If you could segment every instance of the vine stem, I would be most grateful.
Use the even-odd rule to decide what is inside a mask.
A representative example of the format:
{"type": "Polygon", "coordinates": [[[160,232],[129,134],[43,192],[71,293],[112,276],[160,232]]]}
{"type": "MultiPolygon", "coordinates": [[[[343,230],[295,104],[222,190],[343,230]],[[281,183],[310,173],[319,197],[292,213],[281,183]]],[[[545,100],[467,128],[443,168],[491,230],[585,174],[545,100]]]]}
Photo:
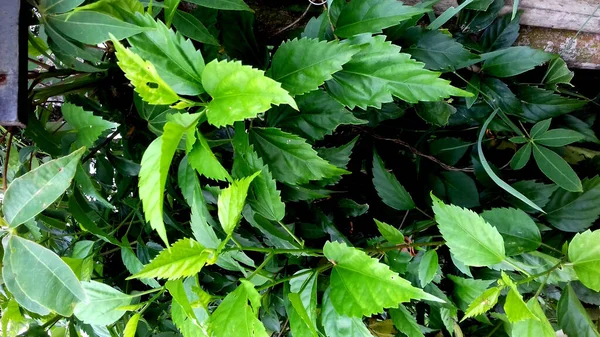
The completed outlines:
{"type": "Polygon", "coordinates": [[[311,273],[315,272],[317,274],[325,271],[329,269],[334,266],[330,263],[328,263],[314,270],[310,269],[303,272],[286,277],[277,280],[271,283],[258,288],[257,289],[259,292],[270,288],[298,277],[311,273]]]}
{"type": "Polygon", "coordinates": [[[262,263],[247,277],[247,280],[250,280],[257,274],[272,260],[275,255],[276,254],[269,253],[262,263]]]}

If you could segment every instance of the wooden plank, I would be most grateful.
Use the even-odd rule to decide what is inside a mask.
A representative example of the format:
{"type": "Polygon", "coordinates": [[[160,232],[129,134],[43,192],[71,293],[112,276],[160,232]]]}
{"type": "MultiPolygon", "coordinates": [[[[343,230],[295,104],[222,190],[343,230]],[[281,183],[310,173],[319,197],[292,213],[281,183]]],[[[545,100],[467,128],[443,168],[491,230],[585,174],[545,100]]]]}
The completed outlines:
{"type": "MultiPolygon", "coordinates": [[[[23,126],[22,122],[19,118],[19,108],[22,101],[19,96],[19,88],[26,86],[26,69],[22,66],[26,65],[26,60],[21,60],[21,53],[26,54],[19,42],[23,36],[19,30],[20,8],[20,0],[0,0],[0,108],[0,125],[11,126],[23,126]]],[[[24,46],[28,45],[25,41],[24,46]]]]}

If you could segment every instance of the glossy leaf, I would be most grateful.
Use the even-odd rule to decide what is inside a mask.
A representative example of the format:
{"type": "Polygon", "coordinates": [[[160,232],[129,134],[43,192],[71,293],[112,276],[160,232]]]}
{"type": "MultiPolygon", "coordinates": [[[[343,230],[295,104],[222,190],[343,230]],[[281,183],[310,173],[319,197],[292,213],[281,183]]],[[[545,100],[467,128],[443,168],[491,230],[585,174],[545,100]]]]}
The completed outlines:
{"type": "Polygon", "coordinates": [[[74,309],[74,313],[77,318],[88,324],[100,325],[103,326],[113,324],[125,314],[125,310],[118,309],[131,303],[132,297],[119,291],[106,284],[94,281],[83,282],[82,285],[88,297],[88,301],[78,303],[74,309]]]}
{"type": "Polygon", "coordinates": [[[567,66],[565,61],[561,57],[557,57],[551,60],[543,80],[542,81],[547,87],[556,88],[558,84],[566,84],[572,86],[570,83],[574,76],[574,74],[567,66]]]}
{"type": "Polygon", "coordinates": [[[176,28],[178,32],[187,37],[194,40],[199,42],[208,44],[218,46],[220,45],[219,41],[214,37],[204,25],[204,24],[191,14],[180,10],[177,10],[174,15],[173,20],[173,24],[176,28]]]}
{"type": "Polygon", "coordinates": [[[518,322],[512,325],[512,337],[528,336],[551,337],[555,337],[556,333],[553,328],[536,298],[532,298],[527,303],[528,309],[535,315],[535,319],[530,319],[518,322]]]}
{"type": "Polygon", "coordinates": [[[469,63],[470,59],[471,60],[477,57],[462,46],[464,45],[457,42],[449,35],[437,30],[430,30],[419,27],[414,27],[409,29],[404,33],[403,40],[409,47],[402,50],[409,54],[418,61],[425,63],[425,67],[431,70],[452,71],[461,68],[469,63]]]}
{"type": "Polygon", "coordinates": [[[188,155],[188,163],[200,174],[204,175],[205,177],[221,181],[230,180],[232,179],[226,169],[222,165],[211,149],[205,138],[198,132],[196,135],[197,140],[192,149],[188,155]]]}
{"type": "Polygon", "coordinates": [[[541,234],[535,222],[524,212],[518,209],[510,208],[495,208],[481,213],[482,218],[497,229],[504,239],[504,243],[507,256],[517,255],[529,251],[536,250],[541,244],[541,234]]]}
{"type": "Polygon", "coordinates": [[[583,192],[570,192],[563,189],[558,189],[551,197],[546,207],[548,211],[546,218],[551,225],[563,231],[572,232],[580,232],[585,230],[591,226],[600,215],[600,209],[596,208],[595,200],[600,197],[600,179],[597,175],[592,178],[587,178],[582,181],[583,192]]]}
{"type": "Polygon", "coordinates": [[[91,111],[87,111],[80,107],[69,103],[66,103],[61,106],[61,110],[64,118],[74,130],[76,137],[75,146],[78,147],[85,146],[86,148],[90,148],[102,134],[105,131],[109,129],[116,128],[118,124],[106,121],[98,116],[94,116],[91,111]]]}
{"type": "Polygon", "coordinates": [[[438,259],[438,255],[436,250],[428,250],[422,257],[419,266],[418,274],[421,287],[424,287],[432,281],[439,268],[438,259]]]}
{"type": "Polygon", "coordinates": [[[375,222],[379,231],[384,238],[389,242],[395,244],[401,244],[405,243],[405,239],[404,234],[394,227],[386,223],[379,221],[375,219],[375,222]]]}
{"type": "MultiPolygon", "coordinates": [[[[309,336],[318,337],[316,325],[317,311],[317,273],[305,273],[304,275],[293,278],[290,282],[288,299],[285,303],[286,311],[289,317],[290,331],[297,336],[309,336]]],[[[300,270],[297,274],[308,271],[306,270],[300,270]]]]}
{"type": "Polygon", "coordinates": [[[539,121],[558,116],[577,110],[586,104],[586,101],[560,96],[555,94],[551,91],[531,86],[521,86],[518,92],[518,96],[523,102],[523,116],[528,119],[534,121],[539,121]]]}
{"type": "Polygon", "coordinates": [[[424,337],[415,318],[411,314],[402,304],[396,309],[390,309],[390,315],[395,327],[404,334],[408,337],[424,337]]]}
{"type": "Polygon", "coordinates": [[[54,13],[62,13],[67,12],[71,10],[79,5],[85,1],[83,0],[39,0],[40,9],[45,13],[51,14],[54,13]]]}
{"type": "Polygon", "coordinates": [[[572,130],[566,129],[552,129],[538,136],[533,138],[533,141],[538,144],[550,147],[558,147],[568,145],[575,142],[581,141],[585,137],[581,133],[572,130]]]}
{"type": "Polygon", "coordinates": [[[230,186],[222,190],[218,199],[218,215],[220,223],[227,235],[231,235],[242,217],[241,213],[245,204],[249,187],[252,182],[261,172],[256,172],[253,174],[245,178],[238,180],[234,180],[230,185],[230,186]]]}
{"type": "Polygon", "coordinates": [[[576,234],[569,245],[568,252],[568,256],[579,279],[583,285],[597,292],[600,291],[600,271],[598,268],[598,264],[600,261],[600,247],[598,243],[600,239],[600,231],[598,230],[592,231],[588,230],[584,232],[576,234]]]}
{"type": "Polygon", "coordinates": [[[548,178],[561,187],[572,192],[579,192],[583,191],[581,182],[577,175],[567,162],[561,157],[561,156],[543,146],[533,144],[533,152],[534,158],[539,168],[548,178]]]}
{"type": "Polygon", "coordinates": [[[323,295],[321,317],[321,322],[327,337],[349,336],[358,337],[373,337],[365,325],[360,317],[349,317],[338,313],[332,303],[330,295],[330,288],[328,288],[323,295]]]}
{"type": "Polygon", "coordinates": [[[520,15],[513,17],[506,15],[499,17],[489,26],[486,29],[482,34],[480,42],[485,51],[492,51],[510,47],[515,43],[518,37],[520,25],[519,26],[520,15]]]}
{"type": "Polygon", "coordinates": [[[492,287],[484,292],[471,303],[465,312],[465,314],[462,320],[472,317],[480,315],[485,313],[495,306],[501,293],[502,287],[492,287]]]}
{"type": "Polygon", "coordinates": [[[551,54],[525,46],[520,46],[516,47],[511,47],[493,52],[482,54],[481,57],[485,60],[483,64],[482,71],[493,76],[500,77],[508,77],[520,74],[532,69],[536,66],[548,61],[552,58],[551,54]]]}
{"type": "Polygon", "coordinates": [[[246,11],[252,11],[248,5],[242,0],[189,0],[189,2],[194,3],[203,7],[211,8],[216,9],[223,10],[246,11]]]}
{"type": "Polygon", "coordinates": [[[379,196],[385,204],[397,210],[408,210],[413,209],[415,205],[410,195],[400,183],[395,176],[387,171],[382,160],[374,150],[373,161],[373,183],[379,196]]]}
{"type": "Polygon", "coordinates": [[[523,146],[515,153],[510,162],[510,167],[514,170],[519,170],[525,167],[526,165],[529,161],[531,157],[532,151],[532,143],[528,143],[523,146]]]}
{"type": "Polygon", "coordinates": [[[571,286],[567,285],[563,290],[557,306],[557,315],[559,327],[570,337],[598,337],[600,335],[585,309],[577,297],[571,286]]]}

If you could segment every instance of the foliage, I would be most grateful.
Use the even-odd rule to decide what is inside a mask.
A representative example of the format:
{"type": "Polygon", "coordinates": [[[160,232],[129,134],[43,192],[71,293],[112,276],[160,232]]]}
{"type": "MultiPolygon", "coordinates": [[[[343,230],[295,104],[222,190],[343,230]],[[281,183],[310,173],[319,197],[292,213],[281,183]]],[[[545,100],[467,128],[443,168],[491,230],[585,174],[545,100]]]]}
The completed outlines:
{"type": "Polygon", "coordinates": [[[600,164],[597,131],[597,93],[571,83],[576,76],[558,56],[524,46],[513,46],[519,34],[521,11],[500,15],[504,0],[468,0],[436,17],[429,0],[410,7],[394,0],[328,0],[324,6],[309,6],[307,25],[290,31],[284,22],[267,39],[263,26],[254,34],[254,21],[266,18],[260,1],[224,0],[38,0],[30,10],[28,123],[26,129],[3,129],[1,152],[4,188],[2,206],[0,307],[2,336],[251,337],[485,336],[548,337],[562,329],[569,337],[598,336],[599,273],[600,164]]]}

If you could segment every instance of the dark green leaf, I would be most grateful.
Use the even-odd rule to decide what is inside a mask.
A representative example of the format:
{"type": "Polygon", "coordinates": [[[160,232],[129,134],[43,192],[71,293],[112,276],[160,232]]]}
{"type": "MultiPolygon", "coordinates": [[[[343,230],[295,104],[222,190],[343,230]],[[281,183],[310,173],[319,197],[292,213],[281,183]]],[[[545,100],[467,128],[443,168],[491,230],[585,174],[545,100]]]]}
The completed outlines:
{"type": "Polygon", "coordinates": [[[397,210],[408,210],[413,209],[415,205],[410,195],[393,174],[388,172],[387,171],[382,160],[379,156],[376,151],[374,151],[373,160],[373,183],[379,196],[385,204],[397,210]]]}
{"type": "Polygon", "coordinates": [[[479,97],[481,89],[481,79],[479,75],[477,74],[473,74],[467,86],[466,91],[467,91],[473,94],[473,96],[472,97],[468,97],[465,99],[467,108],[470,109],[477,100],[479,97]]]}
{"type": "Polygon", "coordinates": [[[556,89],[558,84],[563,84],[572,85],[570,83],[574,76],[574,72],[570,71],[565,62],[561,57],[555,57],[549,64],[545,75],[542,81],[546,86],[547,88],[556,89]]]}
{"type": "Polygon", "coordinates": [[[556,190],[546,207],[548,211],[546,218],[551,225],[563,231],[572,232],[578,232],[583,231],[591,226],[600,215],[600,210],[596,205],[596,201],[600,196],[600,176],[595,176],[592,178],[587,178],[582,181],[583,192],[571,192],[561,189],[556,190]]]}
{"type": "Polygon", "coordinates": [[[510,167],[514,170],[519,170],[523,168],[528,163],[532,153],[532,143],[528,143],[523,146],[515,153],[510,162],[510,167]]]}
{"type": "MultiPolygon", "coordinates": [[[[549,200],[552,193],[559,187],[553,184],[549,184],[539,183],[533,180],[524,180],[512,184],[512,187],[540,207],[545,207],[549,200]]],[[[534,209],[515,197],[510,196],[509,202],[513,205],[525,211],[530,212],[536,211],[534,209]]]]}
{"type": "Polygon", "coordinates": [[[417,114],[425,121],[431,124],[438,126],[443,126],[447,125],[449,120],[450,116],[456,113],[456,108],[444,101],[438,101],[436,102],[421,102],[417,105],[416,110],[417,114]]]}
{"type": "Polygon", "coordinates": [[[563,97],[555,94],[551,91],[536,87],[530,86],[521,86],[518,93],[518,97],[523,101],[523,116],[532,121],[539,121],[558,116],[574,111],[584,106],[586,103],[585,101],[563,97]]]}
{"type": "Polygon", "coordinates": [[[482,34],[480,42],[485,52],[511,47],[517,39],[519,34],[519,28],[520,14],[514,18],[508,15],[504,15],[504,16],[497,18],[482,34]]]}
{"type": "Polygon", "coordinates": [[[600,335],[585,309],[577,297],[571,286],[567,285],[563,290],[562,294],[558,303],[557,312],[558,324],[569,337],[598,337],[600,335]]]}
{"type": "Polygon", "coordinates": [[[470,176],[463,172],[457,171],[443,171],[441,174],[441,180],[445,188],[446,195],[450,202],[456,205],[464,207],[476,207],[480,205],[479,200],[479,193],[474,180],[470,176]]]}
{"type": "Polygon", "coordinates": [[[552,129],[536,137],[532,137],[535,143],[550,147],[558,147],[568,145],[572,143],[577,142],[583,139],[585,137],[580,133],[572,130],[566,129],[552,129]]]}
{"type": "Polygon", "coordinates": [[[511,47],[480,55],[485,60],[482,69],[483,72],[497,77],[508,77],[520,74],[532,69],[537,66],[552,59],[551,54],[525,46],[520,46],[516,47],[511,47]]]}
{"type": "Polygon", "coordinates": [[[521,101],[515,96],[505,83],[498,79],[490,77],[485,77],[481,83],[481,90],[488,104],[493,108],[497,108],[506,113],[521,115],[522,113],[521,101]]]}
{"type": "Polygon", "coordinates": [[[510,208],[495,208],[484,212],[480,214],[488,223],[497,228],[503,238],[507,256],[517,255],[526,252],[536,250],[541,244],[541,234],[535,222],[524,212],[518,209],[510,208]]]}
{"type": "Polygon", "coordinates": [[[192,15],[183,11],[177,10],[174,15],[173,20],[173,24],[176,28],[178,32],[187,37],[196,41],[203,43],[219,46],[220,44],[218,40],[212,35],[202,22],[192,15]]]}
{"type": "Polygon", "coordinates": [[[416,320],[408,310],[401,304],[397,309],[390,309],[390,315],[395,327],[404,334],[408,337],[424,337],[424,336],[419,327],[416,320]]]}
{"type": "Polygon", "coordinates": [[[548,178],[561,187],[568,191],[575,192],[579,192],[583,191],[581,182],[577,175],[567,162],[559,155],[543,146],[533,144],[533,150],[534,158],[539,168],[548,178]]]}
{"type": "Polygon", "coordinates": [[[244,11],[248,11],[252,12],[252,9],[242,0],[185,0],[191,2],[204,7],[222,10],[244,11]]]}

